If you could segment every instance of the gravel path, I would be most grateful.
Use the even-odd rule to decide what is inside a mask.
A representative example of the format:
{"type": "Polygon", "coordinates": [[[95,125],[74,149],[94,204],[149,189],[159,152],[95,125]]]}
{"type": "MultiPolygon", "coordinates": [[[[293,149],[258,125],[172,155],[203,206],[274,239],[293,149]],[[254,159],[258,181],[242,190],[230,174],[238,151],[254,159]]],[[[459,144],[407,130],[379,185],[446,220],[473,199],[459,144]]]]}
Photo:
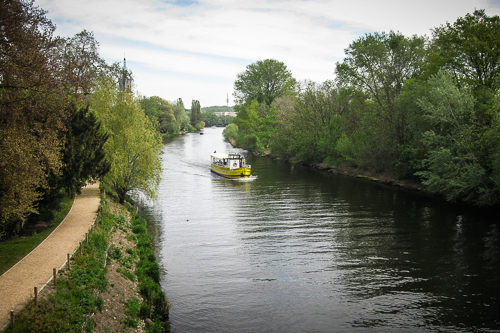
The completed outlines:
{"type": "Polygon", "coordinates": [[[85,235],[93,223],[100,201],[99,184],[92,184],[82,189],[82,194],[77,196],[69,213],[63,221],[41,244],[9,270],[0,277],[0,330],[4,330],[10,321],[11,310],[18,311],[24,307],[28,300],[34,297],[34,287],[37,286],[39,293],[53,276],[53,268],[59,269],[65,265],[68,253],[73,254],[78,247],[80,241],[85,240],[85,235]]]}

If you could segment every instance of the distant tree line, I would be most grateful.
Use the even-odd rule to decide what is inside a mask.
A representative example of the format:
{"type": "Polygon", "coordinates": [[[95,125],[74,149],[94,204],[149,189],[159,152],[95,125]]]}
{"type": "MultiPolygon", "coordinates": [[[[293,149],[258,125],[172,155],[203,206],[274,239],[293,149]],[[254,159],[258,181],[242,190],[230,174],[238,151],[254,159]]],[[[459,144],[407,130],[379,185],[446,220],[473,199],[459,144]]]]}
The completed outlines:
{"type": "Polygon", "coordinates": [[[174,102],[169,102],[157,96],[145,97],[140,98],[140,103],[146,115],[158,125],[157,129],[163,136],[176,135],[180,133],[193,131],[194,129],[190,122],[190,118],[187,114],[183,102],[180,98],[174,102]]]}
{"type": "Polygon", "coordinates": [[[220,127],[224,127],[233,122],[234,117],[229,115],[221,116],[217,115],[212,112],[202,112],[202,114],[205,124],[205,126],[210,127],[215,126],[220,127]]]}
{"type": "Polygon", "coordinates": [[[414,179],[442,194],[450,201],[460,200],[480,205],[498,205],[500,201],[500,98],[500,17],[488,17],[482,9],[434,29],[431,38],[416,36],[407,37],[397,32],[367,34],[352,42],[346,50],[344,60],[336,64],[335,79],[320,84],[312,82],[297,82],[283,63],[269,59],[249,65],[245,72],[238,75],[234,84],[237,116],[225,131],[226,138],[247,149],[308,163],[325,163],[335,166],[346,166],[388,174],[398,178],[414,179]]]}
{"type": "Polygon", "coordinates": [[[234,112],[234,108],[231,106],[211,106],[209,107],[202,107],[202,109],[201,109],[203,113],[208,112],[234,112]]]}
{"type": "Polygon", "coordinates": [[[224,127],[233,122],[234,117],[229,115],[219,115],[214,112],[234,112],[234,108],[227,106],[212,106],[210,107],[204,107],[201,109],[204,122],[205,122],[205,126],[211,127],[214,126],[220,127],[224,127]]]}
{"type": "Polygon", "coordinates": [[[55,25],[45,16],[46,12],[27,0],[0,1],[0,225],[0,239],[19,234],[27,225],[50,220],[64,195],[75,196],[88,181],[99,180],[107,181],[123,202],[126,191],[139,188],[147,195],[154,197],[158,185],[161,167],[159,163],[161,139],[156,132],[157,124],[149,120],[132,92],[119,90],[117,84],[124,75],[131,76],[130,72],[125,71],[116,63],[108,66],[98,53],[99,45],[92,33],[84,30],[73,37],[64,38],[54,35],[55,25]]]}
{"type": "Polygon", "coordinates": [[[198,100],[192,100],[191,109],[185,109],[183,102],[180,98],[174,102],[169,102],[157,96],[151,97],[141,97],[140,100],[141,107],[145,110],[146,115],[158,124],[157,130],[165,137],[189,132],[198,131],[206,126],[218,126],[223,127],[231,123],[234,117],[230,116],[218,116],[213,112],[233,112],[232,107],[222,106],[214,106],[206,108],[202,108],[198,100]]]}

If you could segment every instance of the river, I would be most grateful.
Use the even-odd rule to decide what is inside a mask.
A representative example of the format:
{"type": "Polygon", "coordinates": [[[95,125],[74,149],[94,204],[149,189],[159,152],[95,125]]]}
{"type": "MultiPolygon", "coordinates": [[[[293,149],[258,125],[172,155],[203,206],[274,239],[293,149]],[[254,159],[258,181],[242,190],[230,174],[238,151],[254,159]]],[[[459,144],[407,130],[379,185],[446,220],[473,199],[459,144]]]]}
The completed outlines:
{"type": "Polygon", "coordinates": [[[163,176],[157,201],[143,202],[141,209],[150,222],[150,230],[154,235],[158,260],[163,272],[161,284],[171,304],[170,316],[173,332],[500,332],[500,228],[498,216],[465,209],[407,191],[247,154],[255,180],[244,182],[226,179],[210,172],[210,152],[234,150],[223,140],[221,128],[207,128],[204,135],[191,133],[168,140],[163,149],[163,176]]]}

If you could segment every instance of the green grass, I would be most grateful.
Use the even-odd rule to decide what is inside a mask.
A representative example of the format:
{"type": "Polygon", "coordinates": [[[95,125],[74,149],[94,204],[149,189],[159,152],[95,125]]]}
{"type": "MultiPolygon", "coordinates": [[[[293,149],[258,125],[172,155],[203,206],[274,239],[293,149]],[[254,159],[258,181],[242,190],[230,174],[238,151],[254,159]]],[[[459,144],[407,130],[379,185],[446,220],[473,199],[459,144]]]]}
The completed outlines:
{"type": "Polygon", "coordinates": [[[137,327],[138,325],[138,321],[141,303],[140,302],[137,298],[132,298],[124,303],[126,308],[125,313],[127,317],[124,321],[124,325],[128,327],[137,327]]]}
{"type": "Polygon", "coordinates": [[[4,273],[35,248],[62,222],[70,210],[74,200],[66,196],[61,203],[61,210],[55,215],[54,220],[49,223],[47,228],[32,235],[33,236],[21,237],[0,242],[0,275],[4,273]]]}
{"type": "Polygon", "coordinates": [[[46,299],[41,299],[37,306],[32,299],[23,310],[16,314],[16,323],[13,332],[25,333],[38,332],[56,333],[63,332],[81,332],[83,326],[87,332],[92,332],[95,324],[91,314],[102,310],[103,304],[102,298],[96,295],[96,291],[103,292],[108,287],[108,282],[105,276],[107,270],[102,268],[104,263],[108,240],[109,231],[104,228],[94,229],[89,238],[89,243],[85,244],[83,254],[74,256],[71,270],[59,276],[57,282],[57,290],[46,299]]]}
{"type": "MultiPolygon", "coordinates": [[[[130,255],[125,258],[122,247],[114,246],[108,249],[109,239],[113,227],[124,226],[124,216],[116,216],[109,211],[104,203],[98,226],[89,236],[89,243],[84,244],[82,255],[75,254],[72,258],[71,271],[60,270],[56,289],[44,298],[40,299],[37,306],[32,299],[23,310],[16,314],[16,322],[14,330],[8,329],[4,332],[27,333],[43,332],[52,333],[65,332],[69,333],[80,332],[93,332],[96,324],[91,314],[103,310],[103,300],[98,294],[108,289],[109,283],[105,275],[108,268],[103,269],[103,265],[108,252],[108,259],[114,257],[124,267],[119,269],[121,274],[127,278],[138,281],[144,302],[134,298],[124,301],[126,318],[121,324],[132,327],[137,326],[138,320],[149,318],[154,322],[145,326],[145,331],[149,333],[169,332],[168,309],[168,302],[159,284],[160,274],[160,268],[156,262],[152,237],[148,234],[146,228],[138,228],[138,233],[128,235],[136,244],[136,248],[125,250],[130,255]],[[138,266],[135,274],[128,269],[133,263],[137,261],[138,266]]],[[[132,226],[146,225],[146,221],[138,216],[132,215],[132,226]]]]}

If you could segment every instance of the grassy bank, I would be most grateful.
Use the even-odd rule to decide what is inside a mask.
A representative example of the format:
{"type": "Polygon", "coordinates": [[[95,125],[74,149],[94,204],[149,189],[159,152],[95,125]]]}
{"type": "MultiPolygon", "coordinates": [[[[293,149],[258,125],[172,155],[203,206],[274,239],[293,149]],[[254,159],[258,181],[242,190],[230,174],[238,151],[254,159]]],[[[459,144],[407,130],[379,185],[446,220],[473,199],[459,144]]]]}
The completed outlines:
{"type": "Polygon", "coordinates": [[[46,238],[50,235],[50,234],[64,219],[70,210],[74,200],[66,196],[61,203],[61,209],[55,216],[53,220],[45,225],[40,229],[35,229],[16,237],[0,242],[0,276],[4,273],[35,248],[46,238]]]}
{"type": "Polygon", "coordinates": [[[107,198],[101,200],[100,215],[95,226],[90,233],[88,243],[83,244],[81,251],[77,250],[70,261],[70,270],[66,266],[57,273],[57,288],[50,282],[40,293],[37,304],[33,298],[21,312],[16,314],[14,328],[7,328],[6,332],[164,332],[169,332],[168,311],[168,302],[159,284],[160,278],[160,269],[155,260],[153,239],[147,232],[145,220],[136,214],[135,207],[118,205],[107,189],[107,198]]]}

